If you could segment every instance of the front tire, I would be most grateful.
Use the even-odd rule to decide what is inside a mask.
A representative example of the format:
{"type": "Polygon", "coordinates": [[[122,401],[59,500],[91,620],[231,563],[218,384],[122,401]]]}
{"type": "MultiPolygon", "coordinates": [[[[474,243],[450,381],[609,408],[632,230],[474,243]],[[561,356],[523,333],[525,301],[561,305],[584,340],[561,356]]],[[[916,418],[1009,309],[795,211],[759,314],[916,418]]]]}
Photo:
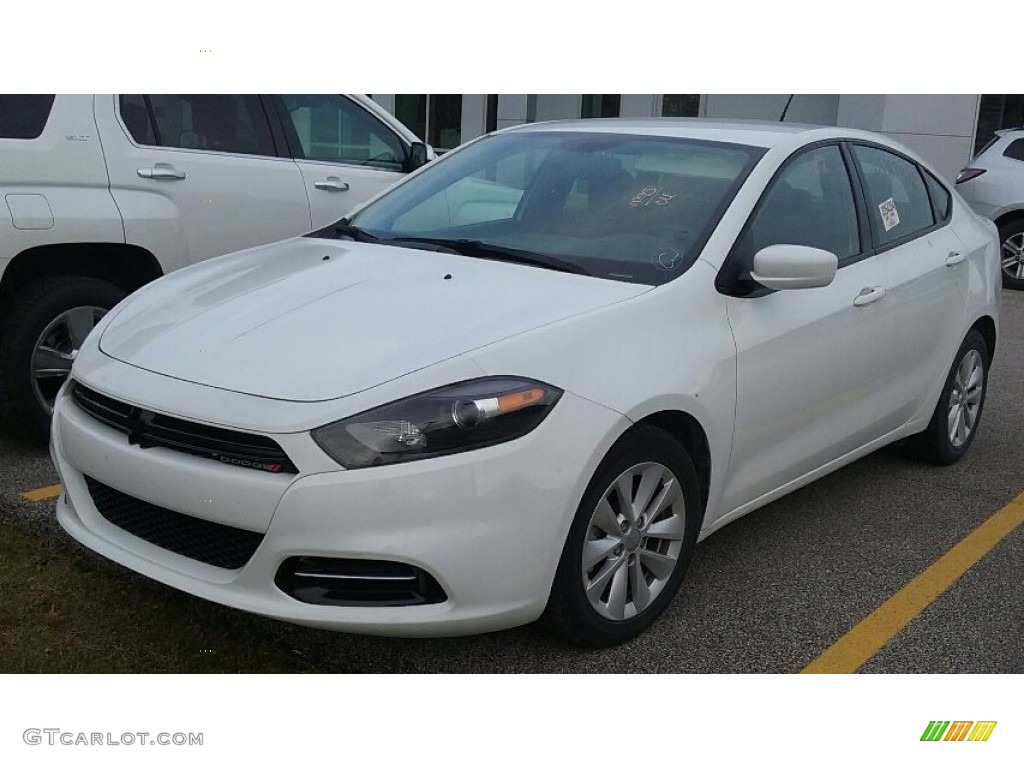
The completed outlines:
{"type": "Polygon", "coordinates": [[[601,647],[622,643],[642,633],[663,613],[680,585],[692,557],[702,518],[696,472],[687,451],[665,432],[647,425],[633,428],[614,445],[596,471],[580,503],[565,544],[543,620],[556,634],[577,645],[601,647]]]}
{"type": "Polygon", "coordinates": [[[1017,219],[1001,226],[999,232],[1001,246],[1000,253],[1000,259],[1002,271],[1002,283],[1004,288],[1016,290],[1024,290],[1024,219],[1017,219]]]}
{"type": "Polygon", "coordinates": [[[955,357],[927,429],[914,439],[913,446],[917,455],[927,462],[939,465],[949,465],[961,459],[966,453],[977,434],[986,396],[990,355],[985,340],[977,330],[971,330],[962,343],[955,357]]]}
{"type": "Polygon", "coordinates": [[[43,444],[47,440],[54,399],[59,388],[69,375],[72,363],[85,337],[103,315],[127,294],[118,286],[96,279],[78,276],[59,276],[38,281],[20,289],[10,297],[0,329],[0,396],[6,424],[19,437],[43,444]]]}

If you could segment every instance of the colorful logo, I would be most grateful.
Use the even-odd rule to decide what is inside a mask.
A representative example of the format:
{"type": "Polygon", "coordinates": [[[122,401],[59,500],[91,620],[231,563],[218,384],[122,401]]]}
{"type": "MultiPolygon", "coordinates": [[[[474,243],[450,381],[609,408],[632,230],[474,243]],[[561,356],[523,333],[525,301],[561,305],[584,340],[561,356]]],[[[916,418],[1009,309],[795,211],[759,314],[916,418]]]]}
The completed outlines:
{"type": "Polygon", "coordinates": [[[925,741],[987,741],[995,728],[997,721],[930,721],[920,740],[925,741]]]}

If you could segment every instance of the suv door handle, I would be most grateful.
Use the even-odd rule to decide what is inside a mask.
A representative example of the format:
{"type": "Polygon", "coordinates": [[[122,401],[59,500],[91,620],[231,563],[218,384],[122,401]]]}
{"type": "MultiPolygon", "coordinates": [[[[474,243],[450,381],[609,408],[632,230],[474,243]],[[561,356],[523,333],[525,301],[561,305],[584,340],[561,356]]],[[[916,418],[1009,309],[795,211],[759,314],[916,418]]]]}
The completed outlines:
{"type": "Polygon", "coordinates": [[[874,287],[865,287],[853,301],[854,306],[860,307],[868,305],[873,303],[884,297],[886,292],[884,287],[880,286],[874,287]]]}
{"type": "Polygon", "coordinates": [[[330,176],[325,179],[314,182],[314,187],[321,190],[336,192],[348,191],[350,187],[348,183],[335,176],[330,176]]]}
{"type": "Polygon", "coordinates": [[[152,168],[139,168],[137,172],[139,177],[152,179],[167,180],[183,179],[187,176],[184,171],[179,171],[172,165],[168,163],[156,163],[152,168]]]}
{"type": "Polygon", "coordinates": [[[945,261],[946,266],[952,267],[964,261],[965,257],[962,252],[956,251],[951,251],[948,255],[945,261]]]}

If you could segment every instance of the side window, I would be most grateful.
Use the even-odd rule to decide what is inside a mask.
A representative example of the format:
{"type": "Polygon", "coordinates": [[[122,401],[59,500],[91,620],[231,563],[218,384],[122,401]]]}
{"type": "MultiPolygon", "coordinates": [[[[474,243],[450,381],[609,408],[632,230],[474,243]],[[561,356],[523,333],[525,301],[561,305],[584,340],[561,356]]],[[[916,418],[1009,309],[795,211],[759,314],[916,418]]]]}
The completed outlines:
{"type": "Polygon", "coordinates": [[[1009,144],[1004,151],[1003,155],[1008,158],[1020,161],[1024,161],[1024,139],[1016,139],[1009,144]]]}
{"type": "Polygon", "coordinates": [[[139,144],[242,154],[275,156],[275,150],[266,115],[258,97],[254,95],[125,95],[120,97],[119,102],[122,119],[133,138],[139,144]]]}
{"type": "Polygon", "coordinates": [[[829,145],[804,152],[791,161],[773,181],[745,234],[741,245],[746,265],[750,265],[756,252],[765,247],[778,244],[795,244],[823,249],[834,253],[841,262],[861,253],[857,215],[850,179],[839,146],[829,145]]]}
{"type": "Polygon", "coordinates": [[[343,96],[329,95],[285,95],[281,97],[305,159],[361,165],[392,170],[402,170],[405,159],[405,149],[400,139],[388,128],[364,109],[343,96]]]}
{"type": "Polygon", "coordinates": [[[51,95],[0,95],[0,139],[34,139],[39,137],[42,133],[51,111],[55,96],[51,95]]]}
{"type": "Polygon", "coordinates": [[[862,172],[868,213],[872,231],[879,246],[883,246],[932,226],[934,222],[930,197],[916,165],[890,152],[878,148],[853,144],[853,151],[862,172]]]}
{"type": "Polygon", "coordinates": [[[922,171],[935,213],[936,222],[943,222],[947,220],[950,213],[951,195],[945,187],[927,171],[922,171]]]}

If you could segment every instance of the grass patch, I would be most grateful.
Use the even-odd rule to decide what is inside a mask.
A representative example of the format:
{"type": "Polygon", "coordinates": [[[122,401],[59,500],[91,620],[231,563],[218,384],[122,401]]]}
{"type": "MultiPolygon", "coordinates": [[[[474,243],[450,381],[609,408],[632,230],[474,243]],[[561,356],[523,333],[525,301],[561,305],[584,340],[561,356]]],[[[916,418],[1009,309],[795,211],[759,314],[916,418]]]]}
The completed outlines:
{"type": "Polygon", "coordinates": [[[0,671],[11,673],[132,673],[301,672],[314,670],[313,662],[292,650],[275,622],[213,604],[139,577],[112,563],[90,557],[61,537],[32,535],[7,526],[0,526],[0,671]]]}

